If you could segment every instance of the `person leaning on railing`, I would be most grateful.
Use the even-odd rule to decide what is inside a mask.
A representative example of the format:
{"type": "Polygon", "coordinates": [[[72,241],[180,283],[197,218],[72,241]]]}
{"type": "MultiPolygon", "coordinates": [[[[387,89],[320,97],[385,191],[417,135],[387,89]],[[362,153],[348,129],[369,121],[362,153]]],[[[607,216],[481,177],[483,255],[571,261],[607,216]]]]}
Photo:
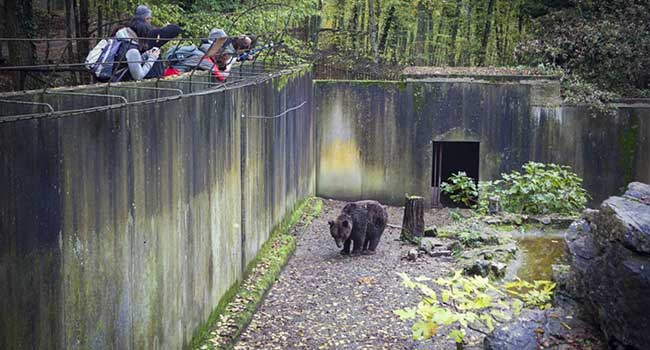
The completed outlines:
{"type": "Polygon", "coordinates": [[[141,38],[148,38],[151,29],[150,25],[143,21],[136,21],[116,32],[116,39],[122,42],[120,47],[116,55],[119,61],[113,81],[117,81],[140,80],[148,78],[162,77],[163,69],[162,61],[158,60],[160,53],[160,49],[156,47],[148,48],[147,40],[141,38]]]}
{"type": "Polygon", "coordinates": [[[223,81],[229,76],[231,68],[235,60],[234,53],[235,53],[234,49],[227,39],[228,37],[224,30],[215,28],[210,31],[207,39],[203,39],[202,43],[199,48],[202,51],[208,56],[210,49],[214,50],[214,46],[220,39],[225,40],[223,44],[218,49],[214,55],[208,58],[213,61],[218,70],[213,70],[213,74],[217,77],[218,80],[223,81]]]}
{"type": "Polygon", "coordinates": [[[241,35],[231,40],[231,44],[235,51],[239,54],[250,50],[254,48],[257,42],[257,36],[250,34],[244,34],[246,35],[241,35]]]}
{"type": "Polygon", "coordinates": [[[151,26],[152,14],[151,10],[145,5],[141,5],[137,7],[133,17],[127,26],[117,31],[115,37],[123,42],[116,56],[121,63],[117,67],[115,76],[113,81],[118,81],[139,80],[153,78],[157,78],[163,76],[164,68],[162,61],[158,59],[160,55],[160,48],[172,39],[180,34],[181,28],[177,25],[169,24],[162,28],[155,28],[151,26]]]}
{"type": "MultiPolygon", "coordinates": [[[[181,27],[175,24],[168,24],[161,28],[151,27],[146,43],[149,48],[157,47],[160,48],[172,39],[180,35],[181,31],[181,27]]],[[[146,5],[139,5],[136,9],[130,24],[140,21],[144,21],[151,26],[152,16],[152,12],[146,5]]]]}

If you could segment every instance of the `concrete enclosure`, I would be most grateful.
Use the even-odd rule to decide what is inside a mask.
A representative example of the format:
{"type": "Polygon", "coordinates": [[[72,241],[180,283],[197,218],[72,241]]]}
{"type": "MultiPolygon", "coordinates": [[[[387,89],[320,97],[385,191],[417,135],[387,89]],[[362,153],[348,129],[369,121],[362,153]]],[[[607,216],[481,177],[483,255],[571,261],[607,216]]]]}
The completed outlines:
{"type": "Polygon", "coordinates": [[[560,105],[558,83],[551,81],[483,81],[452,79],[422,79],[403,82],[343,81],[315,81],[315,110],[318,128],[317,194],[326,197],[350,200],[361,198],[376,199],[386,203],[402,205],[405,193],[431,198],[435,142],[478,142],[480,146],[478,167],[480,180],[496,179],[502,173],[518,168],[527,161],[551,162],[571,166],[584,180],[584,186],[592,195],[594,203],[599,203],[610,195],[617,194],[631,180],[650,182],[650,105],[620,105],[615,116],[594,114],[586,107],[560,105]]]}
{"type": "Polygon", "coordinates": [[[650,109],[645,105],[621,105],[615,116],[593,114],[586,107],[560,105],[557,82],[531,81],[464,81],[449,79],[429,79],[401,82],[318,82],[313,86],[310,71],[299,69],[271,74],[252,73],[247,77],[213,89],[207,77],[196,75],[194,84],[181,79],[6,95],[0,101],[0,304],[0,349],[183,349],[257,253],[273,229],[300,200],[314,194],[343,200],[376,199],[385,203],[402,205],[405,192],[431,198],[434,149],[444,142],[459,142],[455,156],[464,162],[448,162],[443,164],[467,164],[482,179],[492,179],[531,160],[571,165],[582,178],[597,203],[632,180],[650,182],[650,109]]]}
{"type": "MultiPolygon", "coordinates": [[[[116,88],[114,93],[136,102],[114,108],[0,123],[0,281],[0,349],[180,349],[187,345],[198,327],[205,322],[226,291],[241,277],[245,265],[253,259],[273,228],[300,200],[315,193],[314,126],[311,113],[312,83],[309,71],[287,71],[226,89],[208,90],[149,103],[143,102],[166,90],[116,88]]],[[[69,94],[44,96],[51,105],[73,108],[69,94]]],[[[166,86],[187,92],[188,85],[180,82],[166,86]]]]}

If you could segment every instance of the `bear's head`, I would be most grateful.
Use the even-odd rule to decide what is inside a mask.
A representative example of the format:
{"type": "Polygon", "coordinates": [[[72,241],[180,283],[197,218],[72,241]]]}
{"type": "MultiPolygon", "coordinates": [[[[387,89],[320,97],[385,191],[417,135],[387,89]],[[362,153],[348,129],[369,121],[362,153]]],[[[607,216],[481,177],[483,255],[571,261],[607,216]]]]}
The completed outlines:
{"type": "Polygon", "coordinates": [[[337,247],[341,248],[344,242],[350,237],[352,229],[352,218],[347,215],[341,215],[335,220],[330,220],[329,223],[330,228],[330,232],[332,236],[335,240],[337,247]]]}

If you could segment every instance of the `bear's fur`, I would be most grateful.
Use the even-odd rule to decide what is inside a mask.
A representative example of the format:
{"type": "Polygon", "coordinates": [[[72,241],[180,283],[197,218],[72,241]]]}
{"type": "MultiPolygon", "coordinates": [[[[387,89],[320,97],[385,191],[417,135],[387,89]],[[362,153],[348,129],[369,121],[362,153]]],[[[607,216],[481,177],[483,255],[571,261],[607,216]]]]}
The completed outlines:
{"type": "Polygon", "coordinates": [[[370,200],[346,203],[337,219],[329,221],[330,232],[336,243],[339,248],[343,247],[341,254],[345,255],[350,254],[350,247],[353,241],[352,255],[356,255],[363,252],[365,254],[374,254],[387,223],[388,216],[386,210],[379,202],[370,200]]]}

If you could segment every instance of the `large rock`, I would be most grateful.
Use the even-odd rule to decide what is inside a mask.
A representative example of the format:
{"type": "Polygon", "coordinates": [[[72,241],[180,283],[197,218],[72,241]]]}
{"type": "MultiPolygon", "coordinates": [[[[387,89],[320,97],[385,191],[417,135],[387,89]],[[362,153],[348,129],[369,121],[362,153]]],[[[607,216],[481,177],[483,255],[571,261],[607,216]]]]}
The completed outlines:
{"type": "Polygon", "coordinates": [[[471,276],[477,276],[500,278],[504,277],[508,262],[513,259],[517,251],[517,245],[513,242],[469,250],[464,252],[459,258],[464,274],[471,276]]]}
{"type": "Polygon", "coordinates": [[[585,211],[582,219],[572,224],[565,237],[571,257],[571,265],[566,285],[569,292],[582,306],[582,311],[593,319],[610,341],[640,349],[647,349],[650,343],[650,263],[650,186],[645,184],[632,183],[623,197],[611,197],[602,203],[599,211],[585,211]]]}
{"type": "Polygon", "coordinates": [[[568,314],[564,309],[551,309],[546,311],[536,310],[526,310],[515,320],[499,327],[484,339],[484,350],[527,350],[550,349],[561,350],[582,349],[581,344],[591,344],[590,349],[605,349],[604,345],[600,341],[595,330],[588,324],[568,314]]]}

